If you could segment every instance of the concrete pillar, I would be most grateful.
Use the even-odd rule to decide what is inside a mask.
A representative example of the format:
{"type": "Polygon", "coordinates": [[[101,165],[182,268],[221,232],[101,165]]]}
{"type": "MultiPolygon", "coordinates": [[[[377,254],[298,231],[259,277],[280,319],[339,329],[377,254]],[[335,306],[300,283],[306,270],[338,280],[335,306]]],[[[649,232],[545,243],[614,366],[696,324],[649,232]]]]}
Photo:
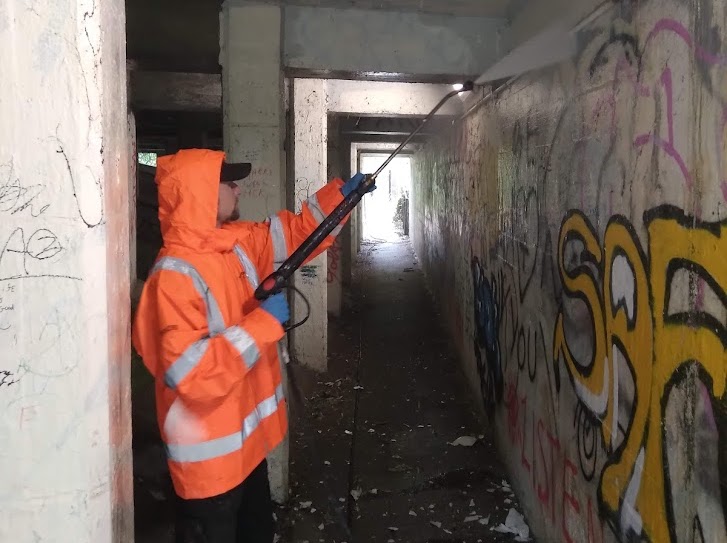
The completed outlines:
{"type": "MultiPolygon", "coordinates": [[[[315,79],[294,79],[293,84],[293,121],[295,188],[295,201],[296,211],[300,210],[303,201],[327,183],[327,159],[326,155],[327,135],[327,86],[325,80],[315,79]]],[[[311,314],[307,323],[303,326],[293,331],[293,354],[300,363],[319,371],[325,371],[327,367],[327,255],[323,254],[304,266],[295,275],[295,285],[309,300],[311,307],[311,314]]],[[[305,317],[306,307],[302,304],[295,304],[294,313],[296,322],[305,317]]]]}
{"type": "Polygon", "coordinates": [[[137,231],[136,225],[137,221],[136,205],[137,181],[137,169],[138,161],[136,131],[136,123],[134,114],[130,108],[127,114],[127,133],[129,154],[128,167],[128,189],[129,193],[128,197],[129,221],[129,265],[130,287],[133,292],[137,281],[137,252],[136,247],[137,243],[136,239],[137,231]]]}
{"type": "MultiPolygon", "coordinates": [[[[281,7],[273,5],[239,4],[228,0],[223,6],[220,21],[220,63],[222,67],[223,102],[223,130],[224,148],[230,160],[253,162],[252,174],[241,185],[240,211],[242,219],[259,221],[285,207],[285,188],[284,184],[285,158],[283,146],[285,130],[285,117],[282,98],[284,85],[281,67],[281,7]]],[[[287,436],[285,441],[268,455],[270,483],[273,499],[279,503],[286,502],[289,493],[288,470],[288,456],[289,446],[287,436]]]]}
{"type": "Polygon", "coordinates": [[[129,198],[124,2],[117,0],[35,1],[30,8],[26,0],[3,0],[0,6],[0,69],[3,81],[0,87],[0,342],[0,441],[3,450],[0,465],[0,541],[121,542],[133,541],[133,510],[130,409],[129,198]]]}
{"type": "MultiPolygon", "coordinates": [[[[327,307],[329,315],[340,316],[342,307],[342,291],[343,263],[342,258],[346,232],[342,231],[336,239],[335,243],[327,252],[327,270],[326,274],[327,286],[327,307]]],[[[341,146],[345,144],[339,132],[340,122],[338,116],[332,115],[328,117],[327,142],[327,178],[343,177],[341,158],[341,146]]]]}
{"type": "Polygon", "coordinates": [[[239,4],[227,0],[221,14],[221,44],[220,63],[222,67],[223,101],[223,137],[225,150],[231,160],[252,162],[253,171],[242,185],[240,208],[242,218],[248,220],[261,220],[285,207],[284,165],[285,157],[283,145],[285,132],[285,115],[283,105],[283,77],[281,69],[281,7],[273,5],[239,4]]]}

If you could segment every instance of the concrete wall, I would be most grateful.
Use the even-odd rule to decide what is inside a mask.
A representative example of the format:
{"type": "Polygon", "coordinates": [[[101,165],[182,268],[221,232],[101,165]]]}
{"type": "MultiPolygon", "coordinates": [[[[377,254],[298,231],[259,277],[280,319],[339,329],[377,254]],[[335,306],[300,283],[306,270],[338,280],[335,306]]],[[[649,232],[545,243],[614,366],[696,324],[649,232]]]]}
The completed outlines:
{"type": "Polygon", "coordinates": [[[354,72],[380,72],[393,74],[426,75],[451,74],[477,76],[499,57],[500,32],[504,27],[504,21],[500,19],[379,11],[371,10],[289,6],[285,10],[283,61],[286,67],[312,70],[354,72]]]}
{"type": "Polygon", "coordinates": [[[2,449],[0,464],[0,541],[118,542],[133,540],[133,512],[130,409],[129,272],[129,198],[124,3],[110,0],[58,2],[5,0],[0,5],[0,65],[3,81],[0,87],[0,351],[0,441],[2,449]]]}
{"type": "Polygon", "coordinates": [[[526,77],[463,122],[454,133],[419,157],[414,197],[415,247],[435,291],[473,387],[491,418],[499,444],[534,532],[543,541],[604,542],[617,541],[726,542],[727,501],[727,274],[727,95],[725,84],[727,72],[727,7],[712,0],[621,2],[582,31],[579,55],[571,62],[526,77]]]}

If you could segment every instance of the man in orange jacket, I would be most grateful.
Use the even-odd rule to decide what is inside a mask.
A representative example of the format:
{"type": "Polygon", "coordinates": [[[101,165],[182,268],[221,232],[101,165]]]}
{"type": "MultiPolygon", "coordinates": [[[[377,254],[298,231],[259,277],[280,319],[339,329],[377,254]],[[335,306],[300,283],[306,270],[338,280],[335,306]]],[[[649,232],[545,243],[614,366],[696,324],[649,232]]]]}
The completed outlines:
{"type": "MultiPolygon", "coordinates": [[[[298,215],[282,210],[262,223],[238,222],[237,204],[240,192],[236,182],[250,175],[250,163],[226,164],[223,152],[204,150],[185,150],[158,159],[156,179],[159,197],[159,214],[164,244],[142,292],[132,331],[133,345],[155,378],[157,417],[178,502],[176,534],[178,543],[270,543],[275,532],[265,457],[281,442],[287,430],[287,416],[277,348],[290,314],[284,294],[275,295],[260,303],[253,296],[260,281],[277,268],[364,178],[360,173],[346,183],[336,178],[308,199],[298,215]]],[[[318,248],[311,259],[332,245],[340,226],[318,248]]]]}

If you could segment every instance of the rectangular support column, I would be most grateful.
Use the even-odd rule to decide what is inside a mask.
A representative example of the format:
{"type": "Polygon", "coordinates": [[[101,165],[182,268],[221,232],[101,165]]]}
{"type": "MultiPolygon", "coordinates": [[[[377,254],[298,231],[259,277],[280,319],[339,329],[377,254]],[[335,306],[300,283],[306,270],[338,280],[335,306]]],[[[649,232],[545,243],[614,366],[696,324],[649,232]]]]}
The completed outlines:
{"type": "MultiPolygon", "coordinates": [[[[284,184],[285,158],[283,145],[285,130],[285,118],[282,95],[284,85],[281,67],[281,7],[273,5],[238,4],[228,1],[222,6],[220,37],[223,95],[223,137],[225,150],[230,161],[248,161],[252,163],[252,174],[241,183],[240,214],[243,220],[260,221],[285,207],[285,188],[284,184]]],[[[286,502],[289,492],[288,469],[289,444],[287,436],[283,443],[268,455],[270,485],[273,498],[278,503],[286,502]]],[[[284,388],[288,384],[284,367],[284,388]]]]}
{"type": "MultiPolygon", "coordinates": [[[[327,290],[327,307],[329,315],[340,316],[342,308],[342,283],[344,271],[343,254],[347,229],[343,229],[337,238],[334,244],[327,252],[327,268],[326,272],[327,290]]],[[[342,170],[341,155],[341,147],[344,143],[339,130],[340,122],[338,117],[331,114],[328,118],[327,141],[327,178],[341,177],[347,178],[342,170]]]]}
{"type": "Polygon", "coordinates": [[[0,194],[0,351],[0,441],[3,450],[0,465],[0,542],[66,541],[96,543],[133,541],[133,513],[130,402],[129,196],[124,2],[113,0],[60,2],[5,0],[0,4],[0,56],[0,194]]]}
{"type": "Polygon", "coordinates": [[[240,213],[243,220],[261,220],[285,207],[284,167],[285,159],[283,144],[285,125],[285,116],[283,106],[283,77],[281,69],[281,7],[272,5],[237,5],[228,1],[224,6],[221,15],[221,45],[220,62],[222,66],[223,102],[223,131],[224,147],[230,161],[250,161],[253,166],[251,175],[241,184],[240,213]]]}
{"type": "MultiPolygon", "coordinates": [[[[315,79],[294,79],[293,84],[293,112],[295,187],[295,199],[296,211],[300,210],[303,201],[327,183],[327,88],[325,80],[315,79]]],[[[321,371],[327,370],[327,256],[325,252],[303,267],[295,275],[295,285],[309,300],[311,307],[311,314],[307,323],[293,332],[293,354],[299,362],[311,368],[321,371]]],[[[301,303],[296,303],[294,307],[295,321],[301,320],[305,315],[305,306],[301,303]]]]}

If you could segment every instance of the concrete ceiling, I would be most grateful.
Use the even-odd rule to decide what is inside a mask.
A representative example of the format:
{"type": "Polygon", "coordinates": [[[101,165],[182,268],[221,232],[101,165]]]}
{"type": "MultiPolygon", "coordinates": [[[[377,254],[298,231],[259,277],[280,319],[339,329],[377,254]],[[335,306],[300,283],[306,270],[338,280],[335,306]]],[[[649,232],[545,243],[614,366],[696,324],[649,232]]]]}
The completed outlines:
{"type": "Polygon", "coordinates": [[[464,16],[499,17],[505,17],[512,0],[267,0],[271,3],[323,7],[353,8],[366,9],[378,9],[394,11],[403,11],[464,16]]]}
{"type": "MultiPolygon", "coordinates": [[[[219,73],[218,57],[219,53],[219,13],[223,0],[126,0],[127,22],[127,56],[138,63],[138,69],[214,73],[219,73]]],[[[255,0],[275,4],[389,10],[448,15],[507,18],[526,0],[255,0]]]]}

